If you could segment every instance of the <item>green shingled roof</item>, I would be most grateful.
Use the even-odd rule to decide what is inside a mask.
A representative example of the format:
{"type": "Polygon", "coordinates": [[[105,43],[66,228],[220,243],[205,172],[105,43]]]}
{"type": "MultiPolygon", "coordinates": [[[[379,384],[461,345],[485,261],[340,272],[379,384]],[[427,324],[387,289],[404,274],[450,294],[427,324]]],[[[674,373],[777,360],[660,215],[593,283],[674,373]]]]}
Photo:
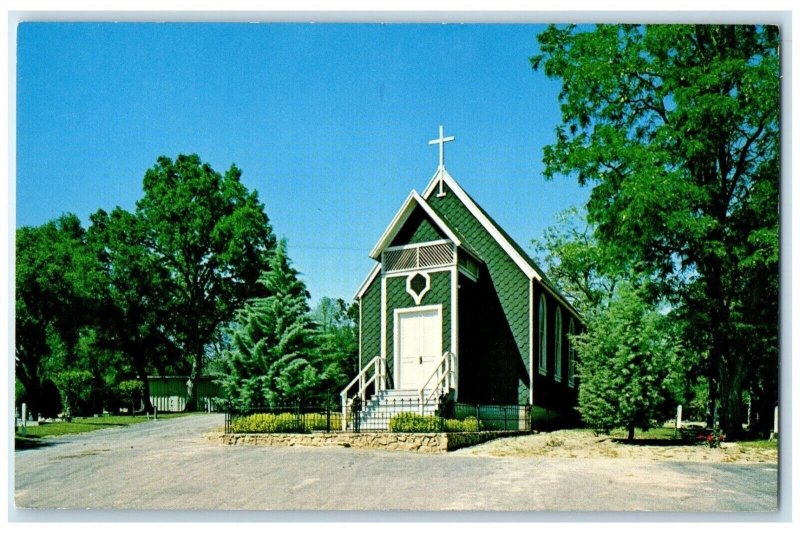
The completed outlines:
{"type": "MultiPolygon", "coordinates": [[[[493,219],[480,204],[459,185],[462,191],[482,214],[487,218],[528,265],[540,276],[542,283],[553,293],[562,299],[582,322],[580,314],[566,297],[557,289],[553,283],[536,263],[529,255],[504,229],[504,228],[493,219]]],[[[462,247],[465,247],[473,255],[482,260],[486,261],[465,245],[468,241],[458,229],[449,223],[448,225],[451,231],[457,235],[462,242],[462,247]]],[[[447,224],[447,217],[430,202],[428,204],[447,224]]],[[[453,176],[448,176],[454,181],[453,176]]]]}

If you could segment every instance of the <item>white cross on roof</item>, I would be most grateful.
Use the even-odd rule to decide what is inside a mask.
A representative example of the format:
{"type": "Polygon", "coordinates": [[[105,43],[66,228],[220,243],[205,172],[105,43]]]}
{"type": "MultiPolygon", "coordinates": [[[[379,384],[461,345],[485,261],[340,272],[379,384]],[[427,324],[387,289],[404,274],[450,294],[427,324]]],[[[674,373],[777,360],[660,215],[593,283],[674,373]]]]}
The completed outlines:
{"type": "Polygon", "coordinates": [[[443,147],[445,142],[449,142],[454,140],[456,138],[454,136],[444,137],[443,128],[440,124],[439,131],[439,139],[429,140],[429,145],[439,144],[439,168],[442,169],[444,168],[444,151],[443,147]]]}

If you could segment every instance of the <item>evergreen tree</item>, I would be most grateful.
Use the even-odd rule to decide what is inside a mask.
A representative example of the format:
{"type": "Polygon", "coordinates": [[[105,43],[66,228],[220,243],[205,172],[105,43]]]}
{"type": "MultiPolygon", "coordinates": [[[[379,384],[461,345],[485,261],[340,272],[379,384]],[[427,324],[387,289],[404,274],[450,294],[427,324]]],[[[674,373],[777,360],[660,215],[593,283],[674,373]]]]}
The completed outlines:
{"type": "Polygon", "coordinates": [[[358,328],[357,323],[358,313],[354,303],[349,309],[342,299],[334,299],[327,297],[323,297],[311,315],[318,327],[318,334],[321,375],[321,380],[319,392],[322,401],[337,397],[340,391],[358,372],[358,328]]]}
{"type": "Polygon", "coordinates": [[[578,373],[580,378],[579,399],[579,410],[584,421],[595,430],[607,432],[621,426],[628,430],[628,440],[632,440],[635,426],[648,430],[652,420],[657,419],[661,408],[670,395],[680,344],[670,333],[667,317],[652,310],[639,294],[627,284],[622,284],[606,308],[589,318],[586,332],[574,339],[579,358],[578,373]]]}
{"type": "Polygon", "coordinates": [[[286,243],[282,239],[269,263],[269,270],[262,273],[258,281],[270,296],[251,299],[238,313],[232,332],[232,349],[223,354],[222,373],[218,378],[228,398],[239,408],[284,405],[305,400],[313,393],[320,381],[320,373],[316,366],[317,356],[314,327],[309,315],[308,292],[286,254],[286,243]]]}

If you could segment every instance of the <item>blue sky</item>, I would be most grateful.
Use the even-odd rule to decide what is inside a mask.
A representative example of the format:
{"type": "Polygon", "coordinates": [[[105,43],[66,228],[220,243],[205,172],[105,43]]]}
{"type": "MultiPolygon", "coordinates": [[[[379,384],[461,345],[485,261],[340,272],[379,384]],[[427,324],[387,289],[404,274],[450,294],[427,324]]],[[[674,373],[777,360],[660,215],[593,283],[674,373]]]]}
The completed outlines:
{"type": "Polygon", "coordinates": [[[133,208],[142,195],[141,180],[158,156],[196,153],[220,172],[234,163],[242,169],[245,186],[258,191],[277,235],[288,239],[289,253],[316,301],[323,296],[351,298],[372,265],[367,255],[411,189],[422,190],[436,169],[439,151],[427,141],[437,137],[440,123],[457,140],[446,145],[446,165],[450,173],[526,250],[563,209],[584,202],[589,192],[563,176],[547,183],[542,176],[542,148],[552,141],[559,119],[557,83],[532,70],[527,59],[538,51],[536,36],[542,25],[394,24],[24,23],[18,27],[16,225],[37,225],[70,211],[84,219],[98,209],[133,208]]]}

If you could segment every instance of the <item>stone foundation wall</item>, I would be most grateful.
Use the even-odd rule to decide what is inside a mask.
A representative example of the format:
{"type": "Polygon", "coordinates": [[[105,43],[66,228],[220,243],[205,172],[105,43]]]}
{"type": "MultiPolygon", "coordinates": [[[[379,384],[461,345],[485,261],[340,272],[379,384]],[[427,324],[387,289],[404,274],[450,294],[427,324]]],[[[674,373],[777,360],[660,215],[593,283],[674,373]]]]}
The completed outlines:
{"type": "Polygon", "coordinates": [[[217,441],[222,445],[255,446],[293,446],[362,448],[431,453],[440,453],[478,444],[492,439],[522,434],[516,431],[486,431],[470,433],[328,433],[294,434],[279,433],[271,434],[231,434],[215,433],[205,435],[208,439],[217,441]]]}

